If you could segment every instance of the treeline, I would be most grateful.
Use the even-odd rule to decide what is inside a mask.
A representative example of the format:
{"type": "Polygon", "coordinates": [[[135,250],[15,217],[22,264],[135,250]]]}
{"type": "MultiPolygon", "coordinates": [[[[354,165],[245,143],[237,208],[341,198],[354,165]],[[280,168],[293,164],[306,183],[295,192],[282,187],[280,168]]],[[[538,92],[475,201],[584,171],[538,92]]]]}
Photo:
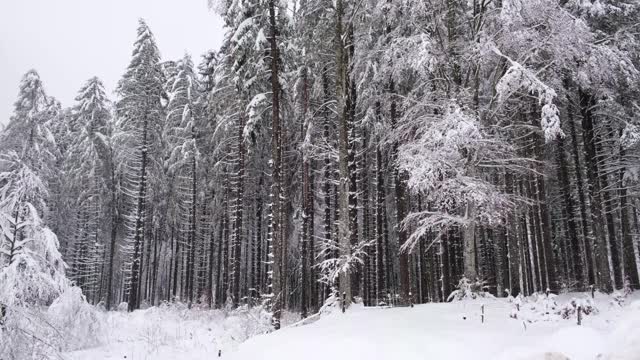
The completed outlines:
{"type": "MultiPolygon", "coordinates": [[[[26,164],[37,149],[32,168],[48,186],[39,210],[60,240],[68,275],[81,287],[90,301],[111,308],[124,301],[131,310],[169,300],[218,307],[267,302],[272,308],[277,329],[282,308],[301,312],[303,317],[318,310],[327,298],[336,294],[372,307],[393,297],[398,303],[446,301],[455,288],[498,295],[595,288],[605,291],[639,285],[638,215],[640,40],[638,1],[475,0],[471,1],[366,0],[362,2],[321,0],[285,1],[232,0],[209,4],[224,18],[226,34],[221,49],[205,54],[197,67],[188,55],[178,61],[162,61],[149,27],[141,20],[130,65],[118,85],[114,103],[110,102],[98,78],[88,80],[71,108],[63,108],[45,93],[36,72],[29,72],[22,82],[14,116],[1,136],[1,152],[22,154],[26,164]]],[[[4,214],[21,214],[5,206],[4,214]]]]}

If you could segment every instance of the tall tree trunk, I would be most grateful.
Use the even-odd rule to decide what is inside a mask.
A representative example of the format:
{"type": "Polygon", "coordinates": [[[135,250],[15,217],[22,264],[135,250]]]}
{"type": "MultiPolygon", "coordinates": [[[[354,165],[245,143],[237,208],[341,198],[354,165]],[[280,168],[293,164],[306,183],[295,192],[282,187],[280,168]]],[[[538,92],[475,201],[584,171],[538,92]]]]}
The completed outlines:
{"type": "Polygon", "coordinates": [[[145,114],[143,122],[143,130],[141,148],[141,165],[139,179],[140,186],[137,198],[137,205],[135,223],[134,250],[132,262],[131,277],[129,291],[128,308],[129,312],[140,308],[139,291],[139,284],[141,265],[141,253],[144,242],[145,227],[146,197],[146,181],[148,141],[147,139],[148,121],[145,114]]]}
{"type": "Polygon", "coordinates": [[[180,244],[179,237],[175,237],[175,232],[176,224],[173,224],[171,232],[172,232],[171,238],[173,243],[175,241],[175,250],[172,254],[174,264],[173,271],[173,286],[172,293],[173,301],[178,295],[178,272],[180,256],[180,244]]]}
{"type": "MultiPolygon", "coordinates": [[[[598,173],[602,200],[604,207],[604,211],[609,249],[609,254],[613,271],[613,284],[614,288],[621,288],[623,285],[622,269],[618,241],[613,216],[614,209],[612,207],[613,200],[610,197],[608,176],[604,169],[599,169],[598,173]]],[[[599,155],[604,153],[599,135],[595,135],[594,139],[596,150],[599,155]]],[[[599,157],[597,161],[601,161],[599,157]]]]}
{"type": "MultiPolygon", "coordinates": [[[[336,67],[337,71],[336,76],[336,92],[338,123],[339,177],[338,185],[339,187],[339,216],[338,227],[339,255],[344,262],[351,257],[351,236],[349,204],[349,185],[350,181],[349,166],[349,129],[348,118],[350,110],[347,105],[347,94],[348,78],[344,40],[345,34],[343,27],[344,5],[342,0],[336,0],[336,67]]],[[[351,285],[351,273],[347,271],[341,271],[339,278],[339,291],[347,308],[351,303],[352,292],[351,285]]]]}
{"type": "Polygon", "coordinates": [[[376,272],[377,276],[376,291],[377,304],[382,296],[384,300],[385,280],[384,251],[384,236],[383,229],[385,220],[384,216],[385,196],[384,188],[385,189],[382,165],[382,155],[379,143],[376,148],[376,230],[376,272]]]}
{"type": "MultiPolygon", "coordinates": [[[[403,246],[407,240],[407,232],[405,228],[402,224],[408,212],[408,194],[406,182],[406,173],[399,168],[398,161],[398,142],[394,142],[392,151],[394,183],[395,187],[396,213],[396,222],[398,238],[398,243],[399,247],[403,246]]],[[[409,303],[410,282],[409,273],[409,257],[408,252],[399,250],[399,262],[400,300],[405,304],[409,303]]],[[[397,128],[397,105],[395,99],[395,85],[393,80],[390,80],[389,90],[392,97],[390,111],[391,123],[393,128],[397,128]]]]}
{"type": "MultiPolygon", "coordinates": [[[[302,167],[302,228],[301,251],[301,271],[302,275],[301,284],[301,317],[306,318],[308,314],[308,304],[309,306],[308,292],[310,288],[309,279],[309,246],[311,239],[311,229],[313,225],[313,213],[312,209],[313,205],[313,201],[311,191],[311,181],[310,158],[303,147],[301,156],[303,162],[302,167]]],[[[308,133],[311,119],[307,119],[309,97],[308,90],[308,79],[307,68],[303,68],[302,77],[303,86],[302,103],[302,117],[301,138],[304,141],[311,138],[308,133]]],[[[307,143],[302,146],[307,146],[307,143]]]]}
{"type": "MultiPolygon", "coordinates": [[[[210,236],[209,247],[208,249],[207,274],[206,273],[207,280],[206,290],[208,305],[211,309],[214,305],[213,301],[214,299],[214,277],[213,273],[214,269],[215,243],[215,226],[213,222],[214,216],[213,212],[210,214],[212,223],[211,222],[210,236]]],[[[215,196],[215,192],[210,199],[214,202],[215,196]]]]}
{"type": "Polygon", "coordinates": [[[224,258],[224,253],[223,249],[224,245],[224,230],[225,214],[223,213],[220,217],[219,223],[218,236],[217,259],[216,272],[215,289],[215,302],[216,306],[221,307],[224,305],[223,299],[224,289],[224,284],[222,272],[227,270],[223,268],[224,258]]]}
{"type": "Polygon", "coordinates": [[[572,257],[573,274],[578,284],[578,288],[582,289],[584,284],[582,264],[581,249],[578,237],[578,232],[574,210],[573,198],[571,194],[571,186],[568,173],[566,157],[564,147],[564,137],[559,136],[556,151],[558,166],[558,177],[561,186],[560,190],[563,198],[563,204],[565,209],[568,234],[570,241],[571,248],[570,252],[572,257]]]}
{"type": "Polygon", "coordinates": [[[598,157],[597,155],[595,137],[593,119],[593,107],[596,105],[594,97],[582,90],[579,90],[580,104],[582,119],[583,137],[588,177],[588,186],[592,215],[592,223],[595,230],[595,257],[598,264],[598,285],[605,291],[610,292],[612,288],[607,251],[607,245],[606,236],[604,230],[604,217],[602,213],[602,205],[597,162],[598,157]]]}
{"type": "Polygon", "coordinates": [[[282,244],[281,231],[282,219],[280,217],[282,207],[281,198],[282,185],[281,181],[282,153],[280,113],[280,95],[279,72],[279,59],[277,39],[278,32],[277,30],[275,0],[269,0],[270,47],[271,61],[272,124],[272,189],[271,193],[272,197],[271,222],[271,239],[273,259],[272,274],[272,302],[273,326],[277,331],[280,327],[280,320],[284,295],[283,291],[286,274],[282,274],[282,263],[286,260],[282,258],[282,244]]]}
{"type": "MultiPolygon", "coordinates": [[[[633,237],[631,233],[631,226],[629,220],[630,215],[629,210],[627,188],[624,183],[624,174],[626,170],[625,167],[621,167],[618,173],[618,182],[620,209],[621,226],[622,230],[624,271],[632,286],[636,288],[640,285],[638,270],[634,249],[633,237]]],[[[624,148],[620,145],[620,157],[622,163],[626,156],[624,148]]]]}
{"type": "Polygon", "coordinates": [[[110,174],[110,178],[111,203],[109,207],[110,212],[111,224],[110,244],[109,251],[109,260],[107,278],[107,286],[106,309],[110,311],[112,302],[113,290],[114,263],[118,224],[117,201],[116,179],[115,166],[113,163],[113,150],[111,153],[109,165],[111,173],[110,174]]]}
{"type": "Polygon", "coordinates": [[[240,303],[241,293],[240,281],[241,275],[242,246],[243,232],[243,218],[244,196],[245,153],[243,136],[244,126],[244,114],[240,114],[238,122],[237,134],[238,138],[237,150],[238,154],[237,177],[235,181],[235,199],[233,239],[233,244],[234,248],[233,253],[233,285],[232,290],[234,307],[238,307],[240,303]]]}
{"type": "MultiPolygon", "coordinates": [[[[324,211],[323,226],[325,246],[330,247],[333,241],[332,216],[332,192],[332,164],[330,156],[326,156],[324,161],[323,182],[324,204],[324,211]]],[[[328,77],[328,70],[325,66],[322,71],[322,77],[323,99],[324,104],[328,104],[330,100],[328,77]]],[[[329,112],[325,107],[323,114],[323,136],[328,145],[329,143],[331,129],[329,121],[329,112]]],[[[329,259],[334,255],[329,251],[325,253],[325,260],[329,259]]],[[[327,297],[329,292],[329,285],[325,289],[325,297],[327,297]]]]}
{"type": "Polygon", "coordinates": [[[595,273],[596,271],[596,264],[592,249],[594,242],[591,230],[588,223],[587,206],[587,202],[584,190],[584,183],[583,181],[578,138],[574,115],[574,108],[573,101],[569,95],[567,95],[567,113],[572,145],[572,153],[576,182],[580,211],[582,238],[582,247],[584,251],[585,262],[587,271],[587,285],[591,285],[596,283],[595,273]]]}
{"type": "MultiPolygon", "coordinates": [[[[263,211],[263,204],[262,197],[258,194],[256,209],[256,218],[257,222],[256,229],[256,240],[255,267],[256,265],[255,274],[256,279],[255,284],[255,294],[258,298],[263,292],[263,286],[262,277],[263,269],[262,252],[263,254],[262,245],[262,233],[263,211]]],[[[261,186],[263,183],[263,179],[261,175],[259,182],[261,186]]]]}

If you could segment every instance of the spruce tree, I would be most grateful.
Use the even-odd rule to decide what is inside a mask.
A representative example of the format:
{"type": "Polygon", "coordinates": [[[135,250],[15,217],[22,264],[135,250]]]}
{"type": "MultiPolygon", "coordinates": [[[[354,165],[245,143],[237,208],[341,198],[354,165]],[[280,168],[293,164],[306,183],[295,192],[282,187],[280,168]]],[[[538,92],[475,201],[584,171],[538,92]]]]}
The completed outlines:
{"type": "Polygon", "coordinates": [[[148,198],[153,190],[154,173],[158,162],[161,129],[164,122],[164,110],[162,105],[164,78],[160,64],[160,55],[153,34],[144,21],[140,20],[131,61],[117,88],[119,99],[116,104],[117,128],[115,136],[119,144],[121,158],[123,163],[124,193],[128,198],[126,216],[128,230],[127,241],[127,248],[130,258],[126,263],[128,304],[130,312],[140,307],[140,286],[144,246],[146,241],[152,240],[145,238],[149,224],[148,215],[149,210],[148,198]]]}

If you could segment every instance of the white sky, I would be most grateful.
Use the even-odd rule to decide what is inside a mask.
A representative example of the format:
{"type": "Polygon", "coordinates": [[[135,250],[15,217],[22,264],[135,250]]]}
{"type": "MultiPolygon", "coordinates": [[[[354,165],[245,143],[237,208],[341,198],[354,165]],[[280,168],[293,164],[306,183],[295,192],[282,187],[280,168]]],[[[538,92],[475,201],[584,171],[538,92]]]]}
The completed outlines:
{"type": "Polygon", "coordinates": [[[0,0],[0,124],[6,124],[13,110],[13,104],[17,96],[19,82],[23,74],[33,67],[38,71],[48,94],[60,100],[63,106],[70,106],[82,84],[93,75],[102,79],[110,98],[114,98],[113,90],[129,62],[139,18],[144,18],[154,34],[163,59],[179,59],[186,52],[191,53],[195,64],[199,63],[201,54],[210,49],[218,49],[223,38],[222,19],[208,8],[206,0],[0,0]]]}

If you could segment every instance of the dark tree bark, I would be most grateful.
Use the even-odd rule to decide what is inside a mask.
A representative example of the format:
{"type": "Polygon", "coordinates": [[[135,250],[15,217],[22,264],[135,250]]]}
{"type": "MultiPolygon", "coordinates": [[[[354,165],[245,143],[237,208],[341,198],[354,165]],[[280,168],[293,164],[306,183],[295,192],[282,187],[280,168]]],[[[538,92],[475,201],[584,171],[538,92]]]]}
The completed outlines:
{"type": "MultiPolygon", "coordinates": [[[[301,305],[301,317],[306,318],[308,314],[308,307],[309,303],[308,294],[310,288],[309,279],[309,254],[313,224],[313,198],[311,190],[311,179],[310,158],[304,151],[301,155],[303,159],[302,172],[302,206],[303,214],[301,248],[301,305]]],[[[309,97],[308,88],[308,78],[307,69],[304,67],[302,75],[303,81],[302,108],[303,120],[302,118],[301,138],[305,139],[309,128],[311,119],[307,119],[309,97]]]]}
{"type": "Polygon", "coordinates": [[[109,256],[107,276],[107,290],[106,303],[105,305],[107,310],[111,309],[113,290],[114,263],[117,235],[117,231],[119,223],[118,219],[117,202],[116,176],[115,165],[113,162],[113,151],[112,149],[109,163],[110,173],[110,183],[109,185],[111,193],[111,202],[109,206],[111,222],[110,244],[109,249],[109,256]]]}
{"type": "Polygon", "coordinates": [[[144,244],[146,205],[146,184],[147,180],[146,175],[147,168],[148,144],[147,134],[148,122],[145,114],[143,125],[143,130],[141,146],[141,165],[139,177],[140,186],[137,197],[137,207],[135,224],[134,249],[133,257],[132,261],[131,278],[129,289],[128,310],[132,311],[140,308],[139,287],[140,271],[142,267],[142,248],[144,244]]]}
{"type": "Polygon", "coordinates": [[[240,304],[241,292],[241,268],[242,254],[243,224],[244,192],[245,155],[245,150],[243,134],[245,121],[244,120],[244,114],[240,114],[237,127],[237,148],[238,156],[237,173],[235,181],[235,198],[233,240],[233,282],[232,286],[233,306],[237,308],[240,304]]]}
{"type": "MultiPolygon", "coordinates": [[[[630,214],[629,209],[627,189],[624,183],[624,177],[625,169],[623,166],[618,173],[618,187],[619,191],[620,213],[623,247],[624,272],[633,287],[637,288],[640,284],[634,248],[633,237],[631,233],[631,227],[629,219],[630,214]]],[[[624,148],[620,145],[620,158],[625,160],[626,154],[624,148]]]]}
{"type": "Polygon", "coordinates": [[[584,251],[585,262],[587,271],[587,285],[591,285],[596,283],[595,272],[596,274],[596,264],[592,249],[594,242],[593,235],[588,224],[587,205],[587,200],[585,195],[580,156],[578,136],[574,118],[574,107],[572,98],[567,94],[567,113],[569,126],[571,137],[573,162],[579,203],[582,235],[582,247],[584,251]]]}
{"type": "Polygon", "coordinates": [[[584,284],[582,264],[581,249],[578,237],[578,230],[576,222],[576,216],[574,212],[575,209],[571,192],[571,186],[569,178],[567,162],[564,147],[564,137],[559,136],[557,140],[558,142],[556,151],[558,166],[558,177],[561,185],[561,189],[566,216],[566,221],[569,239],[570,239],[572,262],[573,266],[572,271],[575,278],[580,288],[584,288],[584,284]]]}
{"type": "Polygon", "coordinates": [[[284,292],[283,292],[286,275],[282,273],[282,265],[286,259],[282,259],[283,249],[283,242],[281,228],[282,224],[281,213],[283,204],[281,199],[282,185],[281,181],[282,155],[280,107],[279,60],[277,37],[278,33],[277,26],[275,0],[268,1],[270,35],[269,39],[271,64],[272,122],[272,189],[271,194],[272,198],[271,215],[271,240],[273,251],[272,282],[272,296],[271,303],[273,318],[273,325],[277,331],[280,327],[280,320],[284,297],[284,292]]]}
{"type": "Polygon", "coordinates": [[[590,199],[592,217],[592,221],[596,238],[595,245],[595,256],[598,266],[598,285],[605,291],[609,292],[613,289],[610,275],[605,230],[604,217],[602,213],[603,204],[602,204],[597,162],[598,157],[596,149],[596,142],[593,121],[593,109],[596,104],[594,97],[582,90],[579,90],[580,104],[580,109],[582,116],[583,137],[588,178],[588,188],[590,199]]]}

